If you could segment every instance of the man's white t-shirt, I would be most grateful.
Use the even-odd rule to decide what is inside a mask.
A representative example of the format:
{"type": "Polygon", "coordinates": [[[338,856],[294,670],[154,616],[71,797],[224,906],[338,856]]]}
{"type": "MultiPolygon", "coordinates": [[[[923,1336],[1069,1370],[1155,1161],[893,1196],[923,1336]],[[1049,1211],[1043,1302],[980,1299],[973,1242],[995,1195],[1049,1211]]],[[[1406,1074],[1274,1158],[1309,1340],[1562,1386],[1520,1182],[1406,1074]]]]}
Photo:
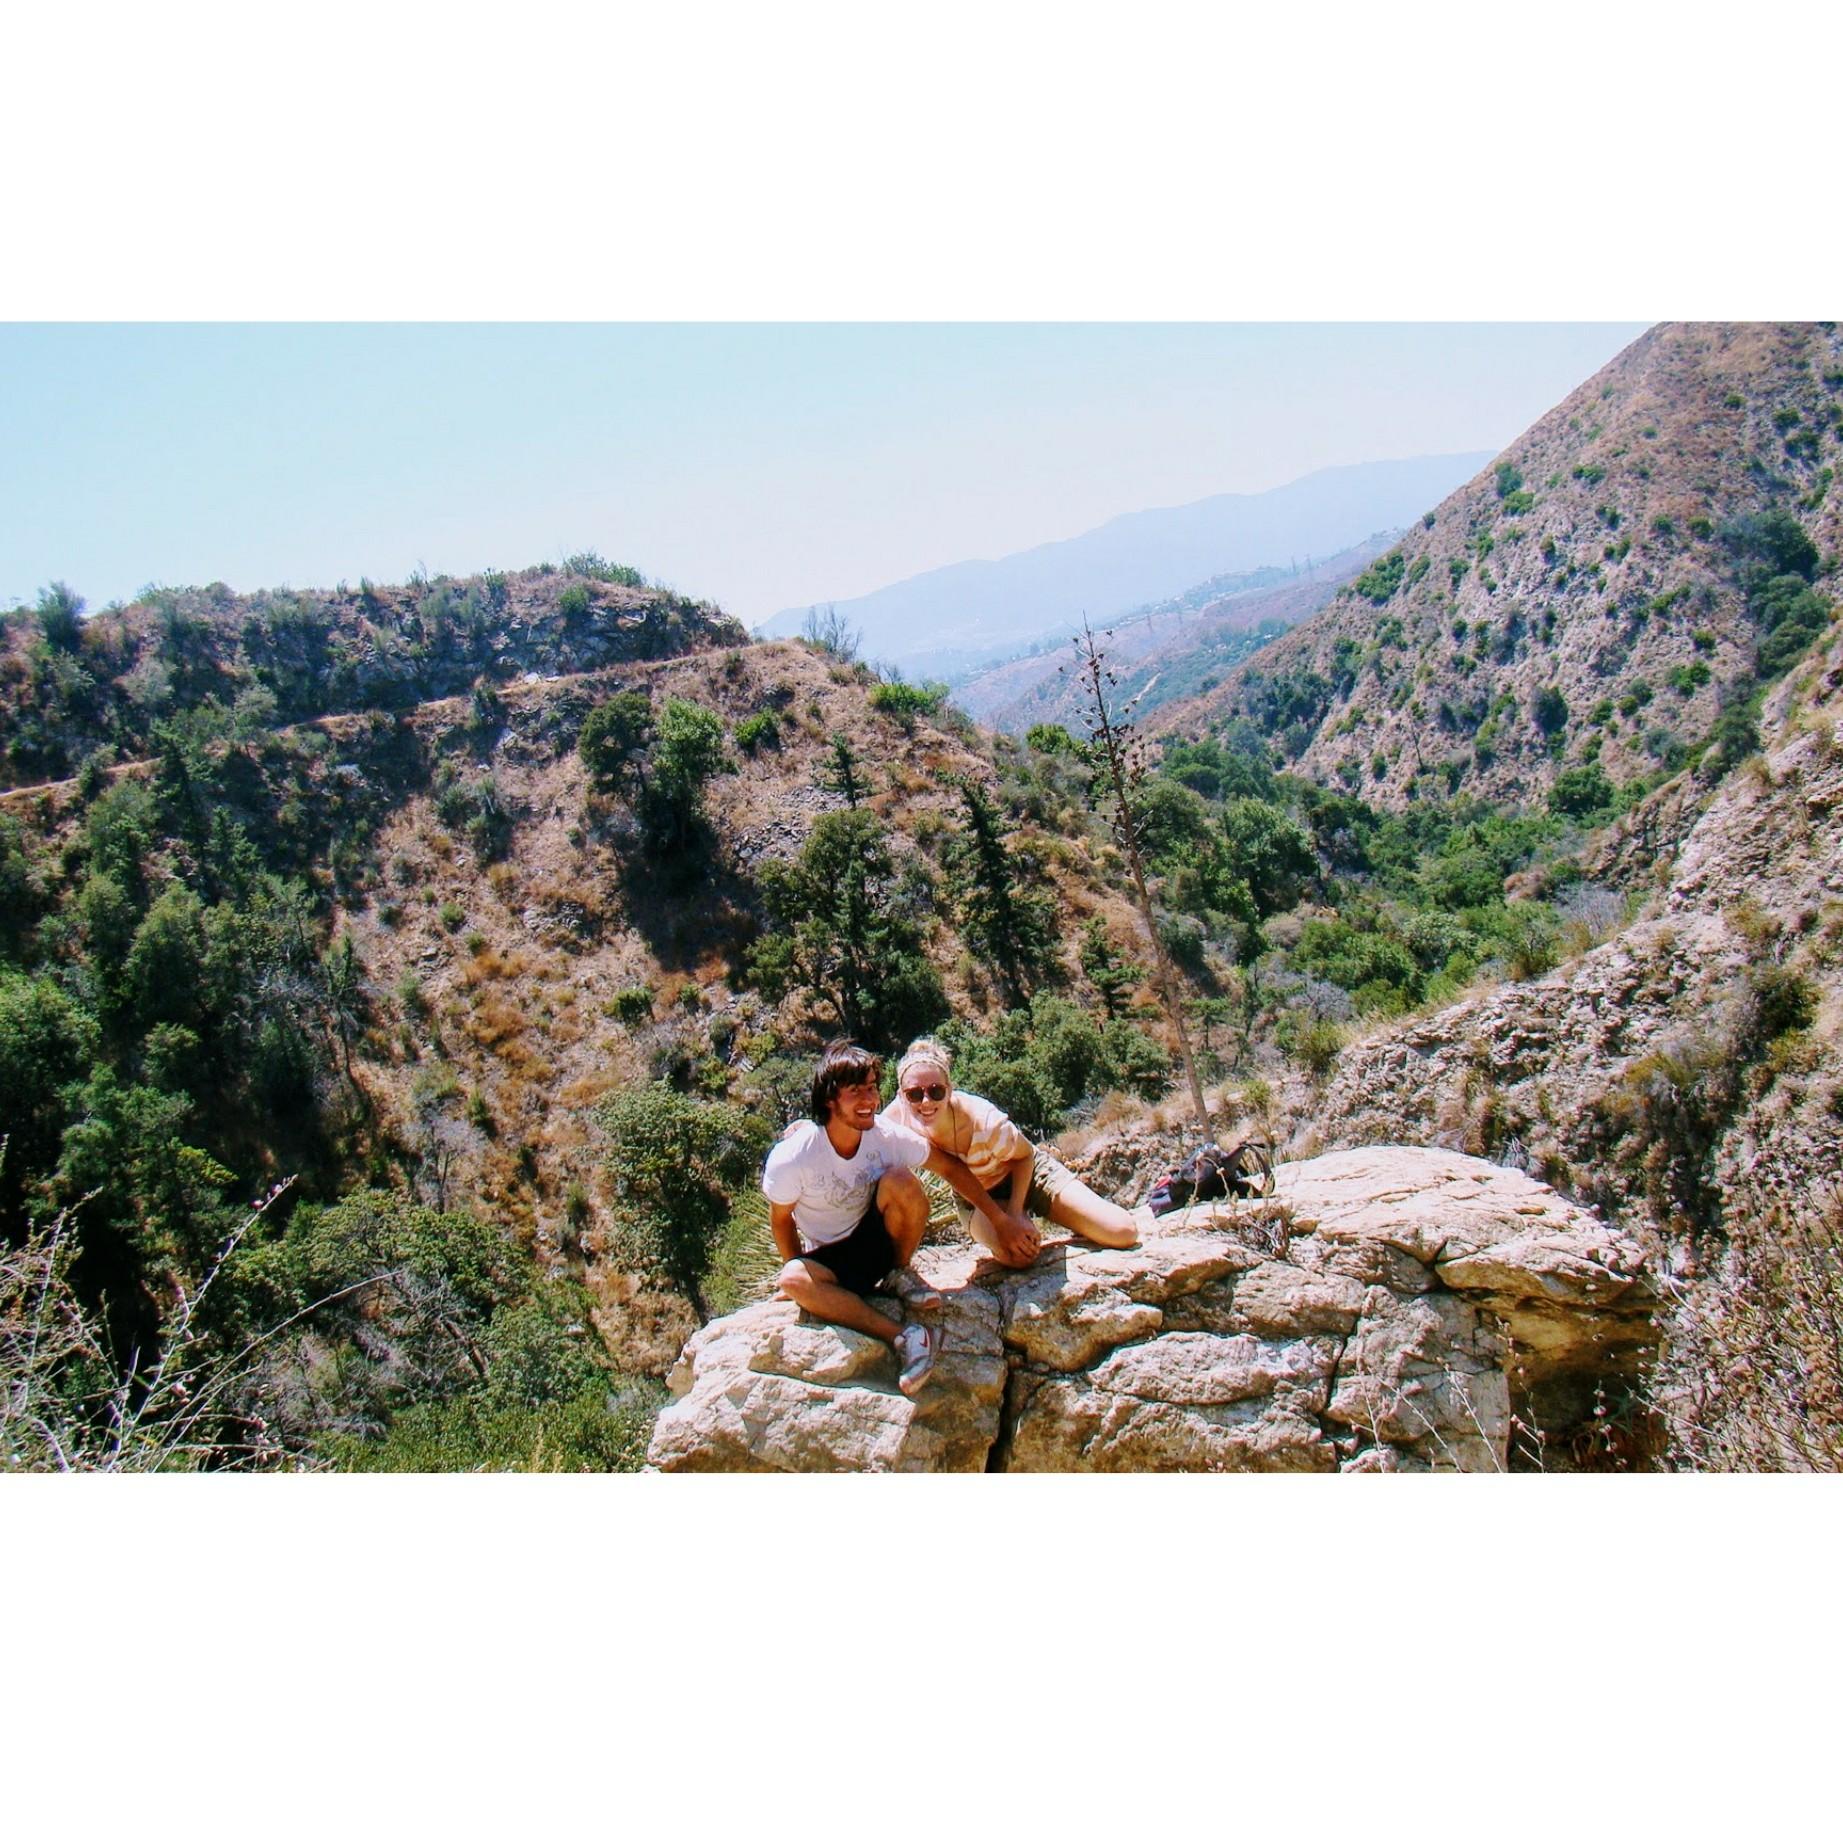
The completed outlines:
{"type": "Polygon", "coordinates": [[[844,1239],[862,1219],[879,1180],[896,1167],[921,1168],[933,1149],[926,1138],[900,1126],[876,1124],[864,1132],[852,1159],[840,1158],[823,1127],[810,1120],[801,1122],[770,1151],[762,1178],[762,1190],[771,1202],[793,1207],[795,1226],[804,1252],[844,1239]]]}

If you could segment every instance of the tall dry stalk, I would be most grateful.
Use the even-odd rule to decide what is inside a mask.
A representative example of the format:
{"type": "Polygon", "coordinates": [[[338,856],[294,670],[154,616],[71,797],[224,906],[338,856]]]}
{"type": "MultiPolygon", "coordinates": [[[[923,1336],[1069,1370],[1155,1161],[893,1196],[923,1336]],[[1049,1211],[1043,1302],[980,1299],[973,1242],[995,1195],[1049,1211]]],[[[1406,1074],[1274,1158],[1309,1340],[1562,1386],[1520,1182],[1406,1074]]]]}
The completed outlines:
{"type": "Polygon", "coordinates": [[[118,1363],[98,1322],[70,1284],[75,1249],[68,1210],[0,1255],[0,1471],[141,1471],[269,1468],[302,1458],[289,1452],[260,1417],[235,1411],[227,1400],[248,1377],[251,1359],[263,1344],[328,1301],[320,1300],[227,1355],[215,1354],[197,1324],[198,1309],[242,1239],[292,1182],[287,1178],[254,1204],[248,1217],[227,1240],[195,1291],[179,1288],[177,1307],[163,1327],[159,1358],[144,1370],[138,1351],[118,1363]]]}
{"type": "Polygon", "coordinates": [[[1114,804],[1112,829],[1130,871],[1138,907],[1153,953],[1152,982],[1179,1046],[1180,1057],[1199,1125],[1207,1136],[1213,1128],[1176,990],[1176,977],[1155,923],[1141,849],[1141,830],[1135,802],[1146,773],[1144,744],[1123,712],[1113,709],[1108,690],[1117,683],[1084,613],[1081,634],[1073,640],[1092,744],[1098,745],[1114,804]]]}

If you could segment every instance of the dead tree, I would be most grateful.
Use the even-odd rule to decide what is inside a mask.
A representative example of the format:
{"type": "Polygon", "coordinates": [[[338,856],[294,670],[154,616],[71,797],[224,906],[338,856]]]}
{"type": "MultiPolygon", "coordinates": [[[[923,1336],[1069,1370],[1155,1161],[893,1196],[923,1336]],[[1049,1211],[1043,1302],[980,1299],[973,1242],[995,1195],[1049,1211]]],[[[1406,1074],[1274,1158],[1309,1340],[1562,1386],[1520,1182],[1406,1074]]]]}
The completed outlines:
{"type": "Polygon", "coordinates": [[[1108,690],[1118,683],[1084,613],[1081,633],[1073,639],[1092,745],[1098,746],[1100,765],[1115,803],[1111,826],[1131,874],[1138,908],[1153,951],[1152,982],[1179,1046],[1180,1056],[1199,1124],[1207,1135],[1212,1124],[1177,994],[1176,977],[1154,919],[1141,850],[1140,825],[1135,800],[1145,775],[1144,745],[1128,718],[1112,708],[1108,690]]]}

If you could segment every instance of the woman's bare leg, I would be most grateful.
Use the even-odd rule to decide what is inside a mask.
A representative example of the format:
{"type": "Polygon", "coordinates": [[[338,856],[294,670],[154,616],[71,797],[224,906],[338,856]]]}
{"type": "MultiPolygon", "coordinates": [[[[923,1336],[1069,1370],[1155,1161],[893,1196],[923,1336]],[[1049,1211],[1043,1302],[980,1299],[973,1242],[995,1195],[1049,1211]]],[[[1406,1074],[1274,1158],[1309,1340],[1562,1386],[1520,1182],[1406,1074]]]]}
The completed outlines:
{"type": "Polygon", "coordinates": [[[1052,1201],[1049,1213],[1050,1220],[1089,1241],[1106,1248],[1127,1248],[1138,1244],[1138,1229],[1132,1217],[1121,1207],[1103,1198],[1079,1180],[1071,1180],[1060,1188],[1052,1201]]]}

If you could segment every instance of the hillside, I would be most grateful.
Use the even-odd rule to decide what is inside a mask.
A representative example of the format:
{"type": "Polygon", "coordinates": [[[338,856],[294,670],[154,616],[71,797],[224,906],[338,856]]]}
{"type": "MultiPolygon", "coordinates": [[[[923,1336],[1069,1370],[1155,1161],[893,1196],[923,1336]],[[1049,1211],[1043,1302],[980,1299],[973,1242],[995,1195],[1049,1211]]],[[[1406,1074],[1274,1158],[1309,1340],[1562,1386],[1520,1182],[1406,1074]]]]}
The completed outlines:
{"type": "MultiPolygon", "coordinates": [[[[236,1406],[263,1424],[262,1454],[350,1465],[487,1463],[543,1448],[598,1464],[630,1451],[631,1414],[590,1387],[598,1362],[631,1379],[661,1373],[760,1225],[745,1212],[681,1269],[610,1163],[619,1136],[715,1126],[724,1195],[802,1100],[814,1046],[840,1030],[887,1049],[952,1017],[967,1058],[1025,1119],[1116,1087],[1156,1095],[1169,1076],[1165,1050],[1124,1018],[1096,1025],[1056,990],[1080,990],[1075,934],[1085,921],[1130,940],[1119,870],[1098,837],[1053,836],[998,795],[1007,767],[955,712],[800,642],[748,646],[719,612],[581,569],[302,599],[191,591],[84,620],[57,590],[11,629],[0,716],[15,774],[79,769],[0,794],[1,1213],[8,1244],[65,1276],[120,1350],[176,1335],[170,1301],[194,1295],[231,1247],[205,1342],[294,1313],[307,1327],[273,1346],[236,1406]],[[987,912],[976,827],[1010,861],[1011,907],[987,912]],[[271,1221],[243,1224],[239,1200],[293,1178],[271,1221]],[[279,634],[329,662],[290,678],[279,634]],[[499,624],[437,620],[501,594],[499,624]],[[1054,1039],[1053,1081],[1018,1060],[1054,1039]],[[626,1097],[641,1108],[615,1123],[600,1103],[626,1097]],[[357,1299],[326,1316],[314,1299],[357,1299]]],[[[0,1285],[0,1330],[18,1279],[12,1251],[0,1285]]]]}
{"type": "Polygon", "coordinates": [[[1518,1163],[1648,1236],[1673,1284],[1666,1359],[1643,1391],[1619,1403],[1632,1431],[1661,1421],[1680,1464],[1772,1469],[1843,1464],[1843,1368],[1834,1351],[1837,1255],[1843,1251],[1843,741],[1843,636],[1833,635],[1776,690],[1762,715],[1763,752],[1722,783],[1681,839],[1662,844],[1640,915],[1628,926],[1539,979],[1516,981],[1364,1036],[1343,1051],[1322,1091],[1302,1100],[1294,1144],[1303,1149],[1409,1139],[1518,1163]]]}
{"type": "Polygon", "coordinates": [[[1576,790],[1641,785],[1673,773],[1708,736],[1729,704],[1744,704],[1816,630],[1807,585],[1834,572],[1842,540],[1843,498],[1830,489],[1843,437],[1843,334],[1825,325],[1662,325],[1647,333],[1410,528],[1409,536],[1311,619],[1199,699],[1160,712],[1153,727],[1191,738],[1238,714],[1257,721],[1298,771],[1392,808],[1437,789],[1505,803],[1539,802],[1565,773],[1576,790]]]}
{"type": "MultiPolygon", "coordinates": [[[[1338,587],[1370,563],[1391,540],[1386,533],[1297,571],[1268,569],[1212,580],[1149,610],[1135,610],[1104,629],[1122,703],[1130,703],[1141,721],[1166,704],[1208,691],[1259,646],[1324,606],[1338,587]]],[[[1078,692],[1066,669],[1071,657],[1066,631],[1054,644],[1040,642],[1032,654],[977,674],[953,687],[954,702],[978,720],[1012,734],[1022,734],[1035,724],[1055,721],[1078,734],[1085,732],[1078,692]]]]}
{"type": "MultiPolygon", "coordinates": [[[[756,1297],[774,1263],[754,1177],[771,1136],[801,1108],[814,1048],[839,1033],[888,1051],[925,1028],[951,1038],[958,1075],[1112,1194],[1136,1201],[1198,1133],[1181,1103],[1103,756],[1059,720],[993,735],[923,688],[806,641],[751,643],[724,615],[587,554],[558,569],[316,593],[163,590],[92,617],[61,584],[6,618],[0,685],[0,1035],[0,1437],[6,1465],[211,1463],[414,1469],[637,1466],[671,1362],[695,1326],[756,1297]]],[[[1523,1167],[1636,1243],[1663,1291],[1610,1349],[1540,1383],[1517,1340],[1545,1336],[1542,1309],[1477,1333],[1511,1415],[1486,1442],[1499,1459],[1611,1466],[1843,1466],[1840,1190],[1843,644],[1835,624],[1842,374],[1831,327],[1658,328],[1217,689],[1154,714],[1163,754],[1131,794],[1132,832],[1219,1132],[1260,1123],[1296,1158],[1378,1144],[1440,1148],[1523,1167]],[[1453,743],[1460,681],[1489,696],[1464,749],[1413,775],[1400,762],[1453,743]],[[1344,755],[1366,722],[1398,748],[1344,755]]],[[[1168,615],[1111,643],[1115,693],[1158,692],[1279,603],[1331,592],[1322,576],[1168,615]]],[[[1388,1306],[1382,1363],[1439,1390],[1409,1310],[1388,1306]]],[[[1352,1435],[1319,1427],[1311,1463],[1327,1461],[1352,1435]]]]}
{"type": "MultiPolygon", "coordinates": [[[[862,631],[862,652],[915,674],[956,675],[1015,651],[1084,612],[1098,624],[1142,605],[1178,595],[1212,575],[1323,557],[1378,529],[1400,528],[1479,464],[1480,455],[1425,457],[1325,469],[1265,493],[1217,495],[1194,504],[1129,513],[1087,533],[1000,558],[952,564],[834,605],[848,626],[862,631]]],[[[759,628],[765,636],[802,632],[808,609],[785,609],[759,628]]]]}

